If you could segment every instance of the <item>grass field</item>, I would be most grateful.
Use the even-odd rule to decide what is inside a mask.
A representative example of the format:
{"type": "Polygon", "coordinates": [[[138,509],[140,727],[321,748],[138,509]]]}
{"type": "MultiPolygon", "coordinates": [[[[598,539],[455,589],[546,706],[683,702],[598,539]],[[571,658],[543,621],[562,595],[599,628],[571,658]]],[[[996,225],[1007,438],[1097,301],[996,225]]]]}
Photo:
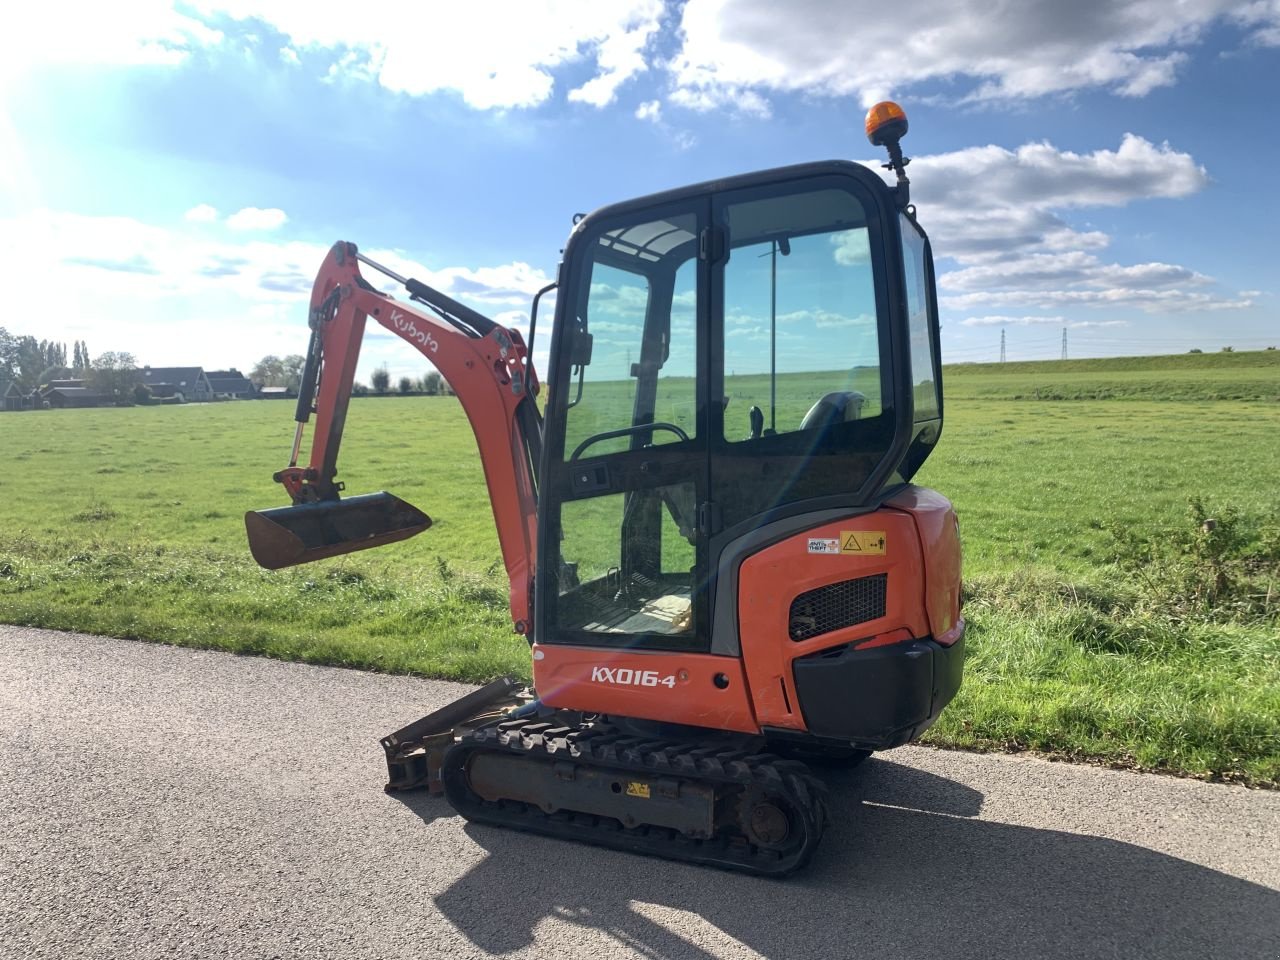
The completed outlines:
{"type": "MultiPolygon", "coordinates": [[[[1029,749],[1196,775],[1280,786],[1280,385],[1280,353],[1266,352],[955,367],[946,370],[947,426],[940,447],[918,479],[950,496],[961,515],[970,637],[966,683],[929,738],[940,745],[1029,749]]],[[[343,478],[353,494],[387,488],[428,511],[433,529],[403,544],[275,574],[258,570],[246,557],[242,512],[284,502],[270,474],[284,464],[291,436],[291,404],[252,403],[0,414],[0,446],[6,465],[0,502],[0,620],[329,663],[474,680],[528,669],[527,645],[511,634],[487,494],[466,420],[452,397],[354,400],[343,445],[343,478]]]]}

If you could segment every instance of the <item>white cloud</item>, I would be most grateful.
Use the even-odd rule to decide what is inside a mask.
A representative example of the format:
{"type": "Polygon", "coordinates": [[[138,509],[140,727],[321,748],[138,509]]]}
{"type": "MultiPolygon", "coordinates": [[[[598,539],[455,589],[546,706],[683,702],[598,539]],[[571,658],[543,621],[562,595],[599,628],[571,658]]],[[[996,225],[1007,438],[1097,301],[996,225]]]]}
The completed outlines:
{"type": "Polygon", "coordinates": [[[1226,296],[1181,290],[1075,289],[1046,290],[1042,291],[1007,289],[943,297],[941,303],[949,309],[961,311],[984,306],[1049,309],[1070,306],[1130,308],[1152,313],[1215,311],[1244,309],[1254,305],[1253,299],[1242,295],[1226,296]]]}
{"type": "MultiPolygon", "coordinates": [[[[648,0],[622,9],[625,18],[605,26],[605,30],[597,42],[597,64],[600,72],[581,86],[569,92],[568,98],[602,108],[612,102],[619,86],[633,76],[648,69],[643,50],[658,29],[663,9],[661,0],[648,0]]],[[[595,3],[594,7],[606,7],[611,5],[595,3]]]]}
{"type": "Polygon", "coordinates": [[[184,215],[185,220],[191,222],[215,222],[218,218],[218,212],[216,208],[208,204],[202,203],[187,210],[184,215]]]}
{"type": "Polygon", "coordinates": [[[1241,6],[1231,15],[1236,22],[1252,30],[1250,38],[1256,44],[1262,46],[1280,46],[1280,0],[1258,0],[1241,6]]]}
{"type": "MultiPolygon", "coordinates": [[[[328,245],[261,238],[225,240],[194,228],[168,229],[125,217],[94,217],[43,210],[0,221],[0,256],[19,276],[58,277],[60,302],[67,308],[50,329],[40,286],[21,289],[9,305],[12,317],[39,317],[40,329],[24,329],[19,320],[7,323],[11,331],[61,339],[87,339],[95,352],[111,349],[127,350],[148,364],[199,363],[209,367],[249,364],[266,353],[297,353],[306,345],[306,307],[314,277],[327,252],[328,245]]],[[[413,276],[490,315],[514,317],[516,306],[527,310],[532,292],[548,283],[547,275],[521,262],[481,267],[451,266],[431,271],[414,262],[401,251],[369,249],[366,254],[402,274],[413,276]]],[[[378,280],[376,272],[365,267],[366,278],[378,280]]]]}
{"type": "Polygon", "coordinates": [[[768,119],[772,114],[772,108],[767,99],[744,85],[735,84],[697,87],[679,86],[670,93],[669,100],[674,104],[699,112],[709,112],[715,110],[726,110],[762,119],[768,119]]]}
{"type": "Polygon", "coordinates": [[[683,130],[679,130],[672,133],[673,142],[678,149],[682,150],[688,150],[697,144],[697,138],[691,131],[683,130]]]}
{"type": "Polygon", "coordinates": [[[676,89],[671,101],[700,110],[734,105],[743,92],[801,91],[834,96],[857,96],[865,105],[928,81],[947,82],[962,100],[1015,100],[1093,88],[1136,98],[1173,83],[1186,60],[1185,48],[1194,45],[1209,26],[1226,16],[1254,30],[1255,42],[1272,43],[1280,23],[1276,0],[1242,6],[1232,0],[1186,0],[1175,5],[1158,0],[1123,0],[1079,6],[1051,0],[1034,0],[1001,6],[997,28],[988,3],[977,0],[923,0],[913,5],[907,22],[900,7],[801,0],[781,4],[768,0],[689,0],[681,15],[682,47],[671,63],[676,89]]]}
{"type": "Polygon", "coordinates": [[[618,88],[650,66],[645,55],[665,16],[662,0],[528,0],[463,4],[367,4],[355,18],[344,8],[287,0],[265,5],[255,0],[198,0],[178,6],[170,0],[135,0],[127,5],[76,4],[73,10],[54,4],[29,6],[11,28],[4,58],[0,58],[0,81],[40,64],[177,65],[197,50],[222,44],[227,36],[209,25],[221,18],[266,24],[289,38],[278,54],[284,63],[296,66],[307,51],[330,55],[329,77],[334,80],[374,81],[392,91],[416,96],[445,91],[457,93],[471,108],[494,109],[533,107],[548,100],[554,88],[554,71],[569,65],[590,64],[590,76],[567,94],[568,99],[602,108],[615,100],[618,88]]]}
{"type": "Polygon", "coordinates": [[[333,78],[373,79],[387,89],[415,96],[451,90],[476,109],[527,108],[547,101],[554,88],[553,71],[570,64],[592,63],[592,76],[567,94],[569,99],[600,107],[612,103],[620,86],[647,68],[644,52],[660,26],[664,11],[661,0],[620,0],[614,4],[592,0],[523,0],[519,2],[454,4],[369,4],[355,17],[341,7],[286,1],[267,5],[251,0],[200,0],[194,5],[205,15],[222,14],[237,20],[259,19],[287,36],[295,53],[310,49],[334,53],[333,78]]]}
{"type": "Polygon", "coordinates": [[[939,279],[939,287],[949,291],[965,291],[982,290],[998,286],[1015,285],[1022,289],[1050,289],[1069,282],[1078,282],[1086,278],[1090,284],[1133,289],[1163,288],[1207,284],[1210,278],[1184,267],[1161,263],[1148,263],[1125,266],[1104,263],[1097,256],[1081,251],[1064,253],[1027,254],[1016,258],[1008,258],[946,273],[939,279]]]}
{"type": "Polygon", "coordinates": [[[813,0],[690,0],[682,5],[661,0],[503,0],[465,4],[370,3],[354,18],[342,8],[285,0],[265,5],[255,0],[137,0],[122,7],[77,3],[72,16],[58,5],[31,6],[9,32],[15,38],[0,61],[0,79],[36,64],[179,64],[198,50],[229,42],[220,27],[227,17],[257,32],[265,24],[288,38],[277,54],[285,64],[298,65],[307,52],[329,58],[329,79],[372,82],[409,96],[451,91],[475,109],[528,108],[552,97],[558,72],[569,66],[585,69],[588,77],[566,93],[567,99],[600,108],[614,102],[622,85],[657,65],[670,74],[669,103],[700,111],[725,110],[767,118],[770,93],[785,91],[858,98],[866,103],[931,82],[945,84],[953,100],[1014,101],[1093,88],[1135,98],[1175,83],[1203,33],[1220,22],[1235,26],[1254,45],[1280,46],[1280,0],[1181,0],[1116,0],[1083,8],[1050,0],[1028,0],[1003,7],[995,30],[988,5],[976,0],[920,0],[905,26],[900,8],[813,0]],[[655,41],[665,24],[677,36],[680,47],[666,62],[656,60],[655,41]]]}
{"type": "Polygon", "coordinates": [[[855,266],[867,263],[870,259],[869,239],[866,229],[861,228],[854,230],[848,230],[834,233],[830,236],[830,242],[835,249],[833,255],[836,263],[846,266],[855,266]]]}
{"type": "Polygon", "coordinates": [[[0,85],[7,75],[15,75],[37,65],[107,65],[126,66],[181,63],[193,50],[221,42],[223,35],[200,20],[175,9],[169,0],[131,0],[129,4],[78,3],[69,8],[66,4],[31,4],[24,7],[21,16],[10,16],[6,23],[6,41],[0,63],[0,85]]]}
{"type": "Polygon", "coordinates": [[[696,144],[696,137],[688,130],[673,128],[664,117],[660,101],[652,100],[641,103],[634,112],[634,116],[638,119],[650,122],[679,150],[687,150],[696,144]]]}
{"type": "Polygon", "coordinates": [[[1065,319],[1060,316],[1025,316],[1019,317],[999,315],[964,318],[960,323],[965,326],[982,327],[1007,326],[1049,325],[1065,325],[1065,319]]]}
{"type": "Polygon", "coordinates": [[[1167,143],[1156,145],[1139,136],[1127,132],[1116,150],[1099,149],[1087,154],[1061,150],[1047,141],[1026,144],[1013,151],[991,144],[913,160],[913,194],[923,201],[971,205],[980,210],[988,207],[1048,210],[1081,207],[1122,205],[1139,198],[1178,198],[1193,194],[1209,184],[1208,173],[1188,154],[1176,151],[1167,143]]]}
{"type": "Polygon", "coordinates": [[[288,218],[283,210],[276,208],[268,208],[246,207],[227,217],[226,223],[229,228],[240,231],[261,230],[276,230],[287,222],[288,218]]]}
{"type": "Polygon", "coordinates": [[[1111,241],[1105,231],[1075,227],[1067,218],[1085,208],[1120,207],[1139,200],[1183,198],[1208,186],[1209,175],[1190,155],[1127,133],[1117,149],[1080,153],[1062,150],[1046,142],[1027,144],[1012,150],[992,145],[914,158],[912,192],[940,263],[938,282],[944,307],[953,311],[995,308],[1127,307],[1150,312],[1236,309],[1252,305],[1252,297],[1213,291],[1213,279],[1184,265],[1160,262],[1122,264],[1108,261],[1099,254],[1111,241]],[[949,261],[959,269],[945,269],[949,261]]]}

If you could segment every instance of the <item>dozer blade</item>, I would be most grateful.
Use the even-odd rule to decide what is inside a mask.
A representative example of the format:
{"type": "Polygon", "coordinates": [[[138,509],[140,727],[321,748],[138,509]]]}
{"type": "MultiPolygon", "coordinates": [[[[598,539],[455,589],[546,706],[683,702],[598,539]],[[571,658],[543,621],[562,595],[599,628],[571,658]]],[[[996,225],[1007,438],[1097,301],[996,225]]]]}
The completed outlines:
{"type": "Polygon", "coordinates": [[[247,512],[245,522],[251,554],[260,566],[274,570],[366,549],[406,539],[430,527],[432,522],[429,516],[387,491],[344,499],[247,512]]]}
{"type": "Polygon", "coordinates": [[[499,720],[512,709],[532,703],[532,694],[511,677],[501,677],[486,685],[384,737],[380,741],[385,752],[388,770],[387,792],[416,789],[426,786],[431,793],[442,793],[441,768],[444,754],[453,746],[458,737],[483,724],[499,720]]]}

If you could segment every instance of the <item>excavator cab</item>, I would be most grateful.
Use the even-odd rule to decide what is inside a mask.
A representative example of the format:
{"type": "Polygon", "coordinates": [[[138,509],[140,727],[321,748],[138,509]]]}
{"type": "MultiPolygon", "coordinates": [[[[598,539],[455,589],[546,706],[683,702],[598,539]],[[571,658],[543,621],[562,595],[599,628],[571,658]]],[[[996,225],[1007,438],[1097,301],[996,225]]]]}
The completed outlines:
{"type": "Polygon", "coordinates": [[[566,247],[552,346],[540,502],[541,545],[535,632],[541,643],[724,654],[736,650],[735,572],[741,559],[761,544],[754,531],[800,530],[834,511],[857,512],[910,479],[938,438],[942,421],[936,320],[928,242],[892,188],[860,164],[833,162],[792,167],[687,188],[608,207],[581,220],[566,247]]]}

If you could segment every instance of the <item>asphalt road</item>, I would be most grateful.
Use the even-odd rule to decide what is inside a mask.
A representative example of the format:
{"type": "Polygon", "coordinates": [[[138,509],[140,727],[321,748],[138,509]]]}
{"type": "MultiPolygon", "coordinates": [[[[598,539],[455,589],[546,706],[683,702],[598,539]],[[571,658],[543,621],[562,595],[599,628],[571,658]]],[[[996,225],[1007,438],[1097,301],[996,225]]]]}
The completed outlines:
{"type": "Polygon", "coordinates": [[[385,796],[379,736],[457,696],[460,686],[0,625],[0,955],[6,958],[427,957],[439,956],[885,958],[1280,958],[1280,794],[1010,757],[902,748],[832,779],[833,824],[808,871],[785,881],[749,878],[465,824],[439,800],[385,796]]]}

